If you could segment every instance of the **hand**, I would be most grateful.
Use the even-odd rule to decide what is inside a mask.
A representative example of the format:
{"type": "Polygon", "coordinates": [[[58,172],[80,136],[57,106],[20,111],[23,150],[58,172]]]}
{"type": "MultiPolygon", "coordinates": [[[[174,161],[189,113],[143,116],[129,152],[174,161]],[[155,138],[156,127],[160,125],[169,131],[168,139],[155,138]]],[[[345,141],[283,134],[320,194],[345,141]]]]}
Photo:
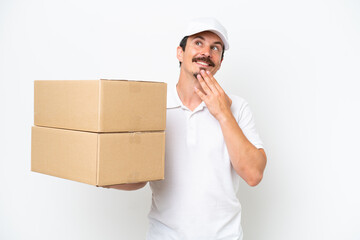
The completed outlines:
{"type": "Polygon", "coordinates": [[[204,93],[195,87],[195,91],[198,96],[204,101],[211,114],[219,121],[220,121],[228,117],[233,115],[230,109],[232,101],[227,95],[209,71],[201,70],[197,77],[204,92],[204,93]]]}
{"type": "Polygon", "coordinates": [[[120,190],[126,190],[128,191],[135,190],[139,189],[143,187],[148,183],[146,182],[141,182],[137,183],[123,184],[112,185],[104,186],[102,187],[104,188],[110,188],[120,190]]]}

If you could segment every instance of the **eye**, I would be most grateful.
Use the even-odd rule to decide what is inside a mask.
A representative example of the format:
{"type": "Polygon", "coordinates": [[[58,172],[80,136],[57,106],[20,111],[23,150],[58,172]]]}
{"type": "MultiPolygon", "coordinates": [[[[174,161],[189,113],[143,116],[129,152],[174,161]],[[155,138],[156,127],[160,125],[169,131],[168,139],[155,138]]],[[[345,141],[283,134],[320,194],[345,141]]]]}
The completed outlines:
{"type": "Polygon", "coordinates": [[[199,41],[197,41],[194,43],[198,46],[201,46],[203,44],[199,41]]]}
{"type": "Polygon", "coordinates": [[[213,45],[212,50],[218,51],[220,49],[216,46],[214,46],[213,45]]]}

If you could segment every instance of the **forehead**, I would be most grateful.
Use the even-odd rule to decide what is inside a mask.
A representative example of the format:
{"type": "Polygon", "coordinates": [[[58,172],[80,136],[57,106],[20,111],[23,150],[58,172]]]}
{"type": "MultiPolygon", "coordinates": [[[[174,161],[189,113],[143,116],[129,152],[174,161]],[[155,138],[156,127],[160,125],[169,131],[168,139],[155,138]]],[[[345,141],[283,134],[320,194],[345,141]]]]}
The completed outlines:
{"type": "Polygon", "coordinates": [[[203,31],[205,32],[202,32],[189,36],[189,40],[192,40],[196,38],[201,38],[212,43],[217,42],[221,44],[222,45],[224,45],[220,37],[216,34],[212,32],[208,31],[203,31]]]}

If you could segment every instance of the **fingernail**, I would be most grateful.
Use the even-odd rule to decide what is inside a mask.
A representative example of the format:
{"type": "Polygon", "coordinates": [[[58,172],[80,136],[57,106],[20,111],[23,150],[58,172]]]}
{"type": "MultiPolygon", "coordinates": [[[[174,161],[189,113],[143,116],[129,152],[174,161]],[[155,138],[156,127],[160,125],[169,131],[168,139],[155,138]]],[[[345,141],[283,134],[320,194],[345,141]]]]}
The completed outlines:
{"type": "Polygon", "coordinates": [[[210,75],[210,71],[206,71],[208,75],[209,73],[210,75]]]}

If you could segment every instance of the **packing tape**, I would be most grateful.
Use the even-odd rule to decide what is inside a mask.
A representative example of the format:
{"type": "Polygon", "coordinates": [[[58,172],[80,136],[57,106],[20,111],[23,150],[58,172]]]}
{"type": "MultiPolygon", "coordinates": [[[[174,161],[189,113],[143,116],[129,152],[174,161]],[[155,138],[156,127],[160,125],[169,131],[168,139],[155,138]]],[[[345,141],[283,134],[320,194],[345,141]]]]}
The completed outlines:
{"type": "Polygon", "coordinates": [[[141,143],[141,139],[140,134],[142,133],[132,132],[134,133],[130,133],[129,143],[134,144],[139,144],[141,143]]]}

